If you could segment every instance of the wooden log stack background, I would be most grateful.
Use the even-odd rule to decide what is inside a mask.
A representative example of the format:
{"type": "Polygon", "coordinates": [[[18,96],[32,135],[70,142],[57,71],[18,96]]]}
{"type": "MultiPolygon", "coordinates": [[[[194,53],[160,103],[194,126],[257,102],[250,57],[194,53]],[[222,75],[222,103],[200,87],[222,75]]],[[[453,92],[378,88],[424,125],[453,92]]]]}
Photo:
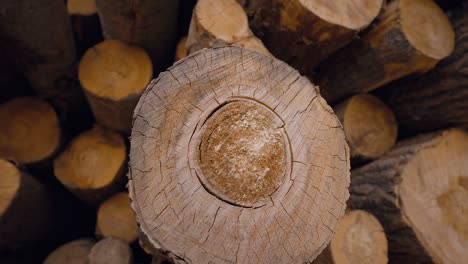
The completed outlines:
{"type": "Polygon", "coordinates": [[[170,0],[4,0],[0,2],[0,246],[0,263],[159,263],[333,263],[337,264],[378,263],[468,263],[468,2],[461,0],[170,0]]]}

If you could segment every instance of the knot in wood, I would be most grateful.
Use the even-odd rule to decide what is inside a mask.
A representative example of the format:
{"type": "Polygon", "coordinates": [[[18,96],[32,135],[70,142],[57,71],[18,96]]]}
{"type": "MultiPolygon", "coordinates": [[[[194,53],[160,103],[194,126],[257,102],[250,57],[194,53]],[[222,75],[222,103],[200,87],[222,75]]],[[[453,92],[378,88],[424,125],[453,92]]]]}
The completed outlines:
{"type": "Polygon", "coordinates": [[[288,144],[282,121],[272,110],[258,103],[248,100],[235,100],[227,103],[214,110],[208,117],[201,129],[198,155],[199,177],[208,191],[225,201],[242,206],[252,206],[272,195],[282,183],[286,170],[288,144]]]}

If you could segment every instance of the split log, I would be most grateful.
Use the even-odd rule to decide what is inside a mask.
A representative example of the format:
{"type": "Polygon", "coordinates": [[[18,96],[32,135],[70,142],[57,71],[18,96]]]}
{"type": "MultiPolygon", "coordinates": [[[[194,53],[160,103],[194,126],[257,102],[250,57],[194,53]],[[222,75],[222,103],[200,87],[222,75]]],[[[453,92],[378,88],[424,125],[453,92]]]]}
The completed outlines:
{"type": "Polygon", "coordinates": [[[176,49],[175,60],[176,61],[180,60],[188,55],[187,46],[186,48],[187,37],[182,37],[184,38],[181,38],[177,45],[176,49]]]}
{"type": "Polygon", "coordinates": [[[31,246],[40,241],[46,239],[51,232],[55,222],[54,206],[45,186],[29,174],[21,171],[14,165],[6,160],[0,159],[0,170],[1,174],[0,187],[0,251],[9,250],[13,250],[22,247],[31,246]]]}
{"type": "Polygon", "coordinates": [[[420,132],[436,130],[453,126],[468,129],[468,74],[468,23],[468,3],[465,3],[463,8],[453,13],[449,16],[455,30],[456,38],[456,44],[455,49],[452,55],[439,63],[435,69],[427,74],[419,76],[414,75],[391,84],[379,91],[379,95],[393,110],[402,129],[405,134],[414,134],[420,132]]]}
{"type": "Polygon", "coordinates": [[[343,131],[337,118],[318,92],[318,88],[285,63],[266,55],[231,46],[206,50],[196,53],[177,63],[150,85],[142,97],[136,109],[131,141],[129,184],[130,197],[141,230],[153,247],[167,253],[176,263],[300,263],[314,259],[327,244],[344,212],[348,186],[349,154],[343,131]]]}
{"type": "Polygon", "coordinates": [[[46,102],[37,98],[31,97],[17,97],[0,105],[0,158],[12,160],[20,164],[28,164],[37,163],[48,160],[56,153],[60,146],[61,140],[61,131],[57,115],[54,109],[46,102]]]}
{"type": "Polygon", "coordinates": [[[360,94],[352,97],[335,107],[334,110],[341,122],[344,128],[346,139],[350,148],[351,157],[353,162],[363,161],[377,158],[382,155],[394,146],[396,142],[398,125],[392,112],[384,103],[374,96],[366,94],[360,94]]]}
{"type": "Polygon", "coordinates": [[[65,264],[63,263],[72,264],[89,264],[89,254],[95,243],[92,239],[79,239],[67,243],[63,245],[56,249],[48,255],[43,264],[65,264]]]}
{"type": "Polygon", "coordinates": [[[67,10],[70,17],[75,40],[75,44],[77,48],[77,53],[79,57],[89,48],[93,46],[102,41],[103,37],[98,15],[97,14],[96,4],[95,0],[67,0],[67,10]]]}
{"type": "Polygon", "coordinates": [[[121,189],[125,183],[126,159],[126,148],[123,137],[117,133],[96,125],[93,129],[84,132],[75,138],[70,144],[65,151],[58,156],[54,162],[54,173],[58,180],[69,190],[74,193],[77,197],[91,205],[97,205],[107,198],[121,189]]]}
{"type": "Polygon", "coordinates": [[[379,159],[361,168],[352,171],[350,191],[351,197],[348,203],[352,208],[359,208],[367,210],[376,216],[383,226],[389,241],[389,258],[391,263],[428,263],[432,260],[436,263],[468,263],[468,257],[468,206],[468,163],[468,133],[457,129],[420,136],[403,142],[391,151],[379,159]]]}
{"type": "Polygon", "coordinates": [[[75,49],[72,31],[65,5],[63,0],[38,0],[34,1],[24,0],[3,0],[0,9],[0,37],[1,41],[29,80],[33,88],[42,96],[48,98],[52,98],[64,92],[68,88],[57,85],[61,78],[71,70],[75,61],[75,49]]]}
{"type": "Polygon", "coordinates": [[[85,92],[86,96],[98,123],[123,132],[129,132],[131,128],[131,122],[134,109],[140,96],[152,77],[153,72],[151,62],[146,52],[142,49],[135,46],[130,46],[120,41],[114,40],[106,40],[89,49],[81,59],[78,73],[80,82],[85,92]]]}
{"type": "Polygon", "coordinates": [[[127,242],[121,239],[112,237],[108,237],[100,241],[93,246],[90,252],[89,256],[90,264],[131,264],[133,256],[132,257],[132,252],[127,242]]]}
{"type": "Polygon", "coordinates": [[[234,0],[199,0],[194,8],[193,12],[186,44],[189,55],[190,54],[203,48],[221,47],[229,45],[233,45],[259,52],[266,55],[271,55],[260,40],[254,36],[249,27],[247,17],[245,12],[239,4],[234,0]]]}
{"type": "Polygon", "coordinates": [[[96,0],[98,14],[99,15],[105,39],[117,39],[127,43],[139,46],[145,49],[151,58],[154,67],[159,70],[165,69],[173,59],[172,55],[176,44],[177,24],[179,0],[142,0],[138,1],[126,0],[96,0]]]}
{"type": "Polygon", "coordinates": [[[251,0],[246,2],[245,6],[250,19],[251,26],[255,34],[264,41],[269,51],[275,56],[291,65],[303,74],[310,75],[317,64],[350,42],[359,31],[367,27],[379,13],[384,0],[370,0],[348,1],[334,0],[330,1],[316,0],[251,0]]]}
{"type": "Polygon", "coordinates": [[[127,192],[121,192],[114,195],[100,205],[97,213],[96,232],[97,236],[110,237],[115,237],[120,238],[130,243],[138,238],[138,229],[134,214],[130,206],[130,200],[127,192]]]}
{"type": "Polygon", "coordinates": [[[334,236],[326,250],[325,249],[313,263],[320,264],[328,263],[341,264],[360,264],[365,263],[374,264],[385,264],[388,262],[387,247],[388,249],[386,236],[382,227],[378,220],[371,214],[362,210],[354,210],[346,213],[339,225],[334,236]]]}
{"type": "Polygon", "coordinates": [[[338,52],[326,61],[319,67],[316,79],[321,88],[321,93],[328,103],[333,104],[353,94],[372,91],[388,83],[413,73],[424,73],[432,69],[439,61],[452,53],[454,46],[454,31],[445,13],[431,0],[396,0],[389,3],[380,16],[376,25],[351,44],[338,52]]]}

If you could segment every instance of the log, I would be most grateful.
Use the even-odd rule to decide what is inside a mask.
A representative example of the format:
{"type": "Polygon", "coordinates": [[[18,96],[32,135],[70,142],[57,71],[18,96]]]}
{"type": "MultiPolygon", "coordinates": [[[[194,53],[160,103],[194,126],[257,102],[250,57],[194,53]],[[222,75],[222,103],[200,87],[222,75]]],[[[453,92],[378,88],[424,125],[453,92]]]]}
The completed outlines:
{"type": "Polygon", "coordinates": [[[57,114],[50,104],[44,101],[34,97],[17,97],[0,105],[0,158],[12,160],[20,164],[36,164],[50,159],[57,151],[61,144],[61,130],[57,114]]]}
{"type": "Polygon", "coordinates": [[[0,159],[0,169],[1,173],[0,188],[0,251],[13,250],[23,247],[32,246],[48,237],[53,229],[55,221],[55,212],[51,197],[43,184],[27,173],[20,170],[14,165],[6,160],[0,159]]]}
{"type": "Polygon", "coordinates": [[[250,19],[250,24],[254,33],[263,40],[270,52],[275,56],[291,65],[303,74],[311,75],[318,63],[349,43],[359,31],[367,27],[378,14],[384,0],[341,1],[337,0],[330,1],[314,0],[246,0],[244,5],[250,19]]]}
{"type": "Polygon", "coordinates": [[[152,77],[153,71],[150,59],[144,50],[135,46],[130,46],[120,41],[114,40],[106,40],[89,49],[80,61],[78,76],[86,96],[98,123],[108,127],[119,131],[128,133],[131,129],[131,122],[134,109],[140,96],[152,77]]]}
{"type": "Polygon", "coordinates": [[[468,74],[468,27],[468,4],[465,2],[464,6],[457,11],[452,13],[449,17],[455,29],[456,43],[455,49],[452,55],[440,62],[434,70],[424,75],[414,75],[391,84],[381,90],[378,94],[393,110],[404,134],[413,134],[451,127],[460,127],[468,129],[468,88],[468,74]]]}
{"type": "Polygon", "coordinates": [[[75,49],[72,31],[68,15],[63,0],[39,0],[35,1],[23,0],[4,0],[0,8],[0,38],[3,45],[25,75],[34,89],[42,96],[49,98],[53,98],[67,90],[67,87],[59,85],[61,78],[71,70],[75,61],[75,49]]]}
{"type": "Polygon", "coordinates": [[[315,79],[320,86],[322,94],[329,104],[333,104],[351,95],[374,90],[388,83],[413,73],[424,73],[432,69],[439,61],[452,53],[454,46],[454,31],[445,13],[431,0],[397,0],[389,3],[377,20],[376,25],[348,46],[338,52],[322,64],[319,68],[315,79]]]}
{"type": "Polygon", "coordinates": [[[138,229],[134,214],[130,206],[130,200],[127,192],[121,192],[114,195],[102,203],[99,208],[97,213],[96,230],[97,236],[108,237],[114,237],[122,239],[130,243],[134,241],[138,238],[138,229]]]}
{"type": "Polygon", "coordinates": [[[229,45],[233,45],[259,52],[266,55],[271,55],[260,40],[254,36],[249,27],[247,17],[245,12],[239,4],[234,0],[199,0],[195,6],[193,12],[186,44],[187,49],[189,54],[204,48],[220,47],[229,45]]]}
{"type": "Polygon", "coordinates": [[[344,212],[348,185],[349,155],[343,131],[337,118],[318,92],[318,88],[285,63],[262,54],[232,46],[200,51],[180,61],[163,73],[148,88],[137,105],[131,139],[129,186],[130,198],[142,232],[155,249],[165,252],[177,263],[300,263],[313,260],[326,245],[344,212]]]}
{"type": "Polygon", "coordinates": [[[54,161],[53,168],[56,178],[70,191],[83,201],[91,205],[98,205],[104,200],[121,189],[124,185],[125,181],[126,163],[126,147],[123,137],[117,133],[99,126],[96,126],[90,130],[84,132],[74,138],[65,151],[58,156],[54,161]]]}
{"type": "Polygon", "coordinates": [[[78,56],[81,57],[88,48],[90,48],[103,40],[102,31],[97,13],[96,4],[95,0],[67,0],[67,11],[69,16],[70,16],[72,28],[74,34],[75,44],[77,51],[78,56]]]}
{"type": "Polygon", "coordinates": [[[326,250],[325,249],[313,263],[322,264],[326,263],[343,264],[357,264],[366,263],[385,264],[388,262],[387,247],[388,249],[386,236],[382,227],[378,220],[371,214],[362,210],[353,210],[346,213],[339,225],[334,236],[326,250]]]}
{"type": "Polygon", "coordinates": [[[353,162],[359,162],[377,158],[389,150],[395,145],[397,138],[397,132],[398,126],[395,117],[390,109],[384,103],[374,96],[366,94],[360,94],[352,97],[333,108],[344,128],[346,139],[350,148],[350,154],[353,162]]]}
{"type": "Polygon", "coordinates": [[[181,59],[185,58],[188,54],[187,48],[186,45],[187,37],[182,37],[178,43],[176,49],[175,57],[175,61],[181,60],[181,59]]]}
{"type": "Polygon", "coordinates": [[[169,65],[173,59],[172,55],[176,44],[177,24],[179,0],[173,0],[169,1],[163,0],[144,0],[140,1],[122,0],[96,0],[97,9],[100,19],[105,39],[115,39],[144,48],[148,53],[156,70],[158,71],[163,69],[169,65]]]}
{"type": "Polygon", "coordinates": [[[458,129],[453,129],[445,131],[427,134],[401,142],[391,151],[379,159],[361,168],[352,171],[350,191],[351,197],[347,204],[352,208],[368,210],[378,218],[385,230],[389,243],[389,262],[394,263],[428,263],[433,261],[437,263],[467,263],[468,259],[468,214],[468,178],[467,174],[468,168],[467,162],[468,156],[468,133],[458,129]]]}
{"type": "Polygon", "coordinates": [[[112,237],[108,237],[101,240],[94,245],[91,250],[89,256],[90,264],[131,264],[133,256],[132,257],[132,252],[127,242],[121,239],[112,237]]]}
{"type": "Polygon", "coordinates": [[[59,247],[53,251],[48,255],[44,261],[44,264],[61,264],[65,263],[70,264],[89,264],[89,254],[95,243],[92,239],[78,239],[67,243],[59,247]]]}

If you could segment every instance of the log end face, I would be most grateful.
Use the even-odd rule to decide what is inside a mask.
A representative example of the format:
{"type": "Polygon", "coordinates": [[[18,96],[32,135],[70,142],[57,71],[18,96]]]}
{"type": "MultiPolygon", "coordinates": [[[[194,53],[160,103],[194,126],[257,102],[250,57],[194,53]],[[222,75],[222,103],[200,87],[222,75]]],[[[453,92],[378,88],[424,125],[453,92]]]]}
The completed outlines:
{"type": "Polygon", "coordinates": [[[97,97],[117,101],[123,100],[133,95],[140,95],[151,80],[153,72],[152,63],[146,51],[139,47],[128,45],[118,40],[106,40],[87,50],[80,62],[78,72],[79,80],[85,91],[97,97]]]}
{"type": "Polygon", "coordinates": [[[440,60],[448,56],[453,52],[455,44],[455,34],[452,26],[447,16],[433,0],[401,0],[399,5],[401,14],[401,27],[406,37],[412,46],[426,56],[438,60],[440,60]]]}
{"type": "Polygon", "coordinates": [[[2,216],[8,209],[16,196],[20,186],[21,179],[21,175],[20,171],[16,167],[16,166],[6,160],[0,159],[0,169],[1,173],[0,190],[1,190],[0,195],[0,216],[2,216]]]}
{"type": "Polygon", "coordinates": [[[30,97],[19,97],[0,105],[0,140],[0,158],[10,159],[22,164],[38,162],[46,159],[53,155],[59,146],[61,133],[59,121],[56,113],[52,106],[46,102],[36,98],[30,97]]]}
{"type": "Polygon", "coordinates": [[[109,263],[122,264],[128,264],[132,263],[132,252],[127,242],[118,238],[110,237],[102,240],[95,244],[92,248],[89,254],[90,264],[105,264],[109,263]]]}
{"type": "Polygon", "coordinates": [[[48,255],[44,261],[44,264],[71,263],[89,263],[89,254],[92,248],[95,243],[92,239],[79,239],[65,244],[56,249],[48,255]]]}
{"type": "Polygon", "coordinates": [[[208,118],[201,129],[198,160],[200,170],[199,177],[209,191],[222,199],[235,204],[241,205],[254,206],[272,195],[282,183],[286,170],[288,146],[286,142],[288,141],[281,121],[272,110],[252,100],[231,101],[215,110],[208,118]]]}
{"type": "Polygon", "coordinates": [[[59,156],[54,161],[54,173],[59,180],[66,186],[70,188],[86,190],[96,190],[107,186],[113,182],[119,175],[121,169],[124,165],[126,160],[126,148],[123,137],[119,134],[111,130],[96,125],[94,128],[81,134],[73,140],[69,147],[59,156]]]}
{"type": "Polygon", "coordinates": [[[463,239],[468,241],[468,176],[463,177],[457,177],[447,191],[443,193],[436,198],[438,206],[439,206],[443,214],[443,217],[446,222],[451,225],[453,229],[457,231],[463,238],[463,239]]]}

